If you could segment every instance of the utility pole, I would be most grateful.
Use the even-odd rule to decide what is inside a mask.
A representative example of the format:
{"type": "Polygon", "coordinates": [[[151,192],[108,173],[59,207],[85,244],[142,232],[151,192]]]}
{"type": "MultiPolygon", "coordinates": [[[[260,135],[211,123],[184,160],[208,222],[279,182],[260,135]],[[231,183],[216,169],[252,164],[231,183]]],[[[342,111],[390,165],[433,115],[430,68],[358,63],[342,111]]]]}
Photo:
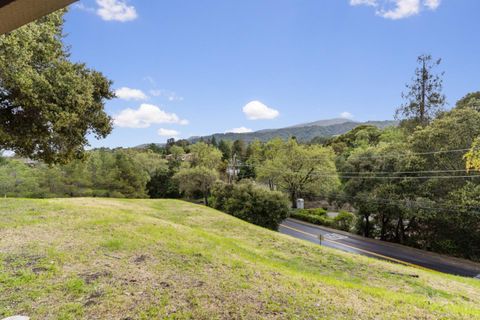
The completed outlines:
{"type": "Polygon", "coordinates": [[[227,168],[228,182],[229,184],[233,184],[239,172],[239,168],[238,170],[237,165],[238,167],[237,163],[236,154],[237,153],[233,154],[232,158],[227,168]]]}

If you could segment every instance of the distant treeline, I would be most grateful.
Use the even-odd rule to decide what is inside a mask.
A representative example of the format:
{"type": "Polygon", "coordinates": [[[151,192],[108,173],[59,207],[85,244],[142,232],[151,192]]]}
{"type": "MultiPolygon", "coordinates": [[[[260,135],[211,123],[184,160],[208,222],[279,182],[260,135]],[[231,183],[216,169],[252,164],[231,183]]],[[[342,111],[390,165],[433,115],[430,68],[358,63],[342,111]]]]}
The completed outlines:
{"type": "Polygon", "coordinates": [[[156,171],[166,167],[166,162],[161,155],[148,151],[139,151],[127,149],[101,149],[87,152],[85,159],[73,161],[65,165],[55,165],[49,166],[40,162],[35,162],[23,159],[9,158],[0,159],[0,193],[5,196],[18,197],[110,197],[117,197],[140,198],[148,197],[147,184],[156,171]]]}

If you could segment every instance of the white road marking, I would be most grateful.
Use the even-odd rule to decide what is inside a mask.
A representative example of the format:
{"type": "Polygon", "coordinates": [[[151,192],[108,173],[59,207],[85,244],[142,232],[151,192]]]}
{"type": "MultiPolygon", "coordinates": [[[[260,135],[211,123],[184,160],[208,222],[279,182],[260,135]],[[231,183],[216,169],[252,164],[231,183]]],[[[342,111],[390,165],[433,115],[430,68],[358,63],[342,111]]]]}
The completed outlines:
{"type": "Polygon", "coordinates": [[[329,233],[324,235],[324,238],[330,240],[337,240],[335,241],[339,240],[348,239],[348,237],[346,236],[341,235],[333,233],[329,233]]]}

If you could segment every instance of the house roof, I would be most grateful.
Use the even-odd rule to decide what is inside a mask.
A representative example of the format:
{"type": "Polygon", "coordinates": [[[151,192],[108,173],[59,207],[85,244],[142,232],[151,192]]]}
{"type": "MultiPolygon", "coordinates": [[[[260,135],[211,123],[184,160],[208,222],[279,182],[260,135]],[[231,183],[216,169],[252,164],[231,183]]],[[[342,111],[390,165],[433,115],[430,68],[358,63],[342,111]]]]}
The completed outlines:
{"type": "Polygon", "coordinates": [[[33,21],[43,16],[60,9],[78,0],[0,0],[0,35],[11,31],[23,25],[33,21]]]}

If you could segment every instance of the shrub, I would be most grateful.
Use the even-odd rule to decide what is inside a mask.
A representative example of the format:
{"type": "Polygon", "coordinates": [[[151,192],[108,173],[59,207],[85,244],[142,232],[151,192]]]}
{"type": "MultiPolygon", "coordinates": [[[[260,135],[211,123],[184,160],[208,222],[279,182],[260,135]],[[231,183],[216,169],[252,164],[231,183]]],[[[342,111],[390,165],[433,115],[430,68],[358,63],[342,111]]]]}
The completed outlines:
{"type": "Polygon", "coordinates": [[[344,211],[340,211],[338,215],[333,220],[333,226],[338,229],[346,231],[350,231],[353,225],[355,217],[352,213],[344,211]]]}
{"type": "Polygon", "coordinates": [[[345,211],[341,211],[335,218],[330,218],[326,215],[326,211],[323,209],[306,209],[302,210],[295,210],[289,215],[293,218],[304,221],[319,225],[330,227],[337,229],[346,231],[350,231],[354,223],[355,217],[353,214],[345,211]]]}
{"type": "Polygon", "coordinates": [[[325,216],[314,215],[310,214],[306,214],[300,211],[296,211],[292,212],[290,216],[293,218],[304,221],[319,225],[327,226],[329,227],[333,227],[333,221],[324,215],[325,216]]]}
{"type": "Polygon", "coordinates": [[[223,211],[248,222],[270,229],[277,230],[279,225],[288,215],[290,204],[288,199],[283,193],[275,191],[270,191],[265,188],[258,186],[251,182],[244,182],[234,185],[227,185],[224,183],[218,183],[213,187],[212,194],[210,198],[210,205],[219,210],[223,211]]]}
{"type": "Polygon", "coordinates": [[[322,216],[326,216],[327,211],[325,209],[321,208],[316,208],[314,209],[301,209],[297,211],[301,213],[302,214],[307,215],[322,216]]]}

